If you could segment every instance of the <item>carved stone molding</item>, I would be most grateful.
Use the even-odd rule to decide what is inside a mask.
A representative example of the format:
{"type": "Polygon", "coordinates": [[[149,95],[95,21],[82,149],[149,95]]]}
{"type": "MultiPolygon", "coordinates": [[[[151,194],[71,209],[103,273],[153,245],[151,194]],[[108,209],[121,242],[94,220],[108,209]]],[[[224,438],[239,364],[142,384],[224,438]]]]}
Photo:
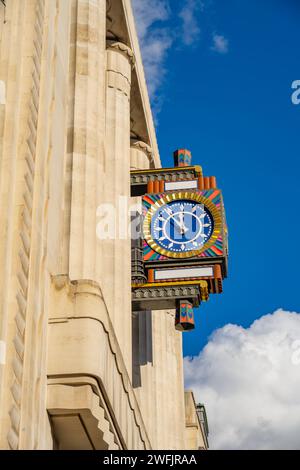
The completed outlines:
{"type": "Polygon", "coordinates": [[[149,145],[142,141],[141,140],[131,139],[131,148],[137,150],[144,152],[148,159],[150,164],[154,164],[153,153],[152,149],[149,145]]]}
{"type": "Polygon", "coordinates": [[[185,168],[169,168],[154,170],[143,171],[143,170],[138,171],[138,170],[131,172],[131,186],[135,186],[144,185],[151,181],[178,181],[189,180],[197,178],[201,174],[198,171],[197,167],[189,167],[185,168]]]}
{"type": "Polygon", "coordinates": [[[177,301],[184,299],[188,299],[193,303],[194,307],[198,307],[202,300],[207,300],[206,295],[205,286],[200,284],[188,285],[156,286],[149,285],[138,287],[134,287],[132,291],[132,297],[133,311],[152,309],[150,310],[159,310],[176,308],[177,301]]]}
{"type": "Polygon", "coordinates": [[[127,57],[133,67],[135,63],[135,59],[133,51],[125,44],[124,43],[113,40],[107,40],[107,49],[110,50],[114,50],[119,52],[125,56],[126,57],[127,57]]]}
{"type": "MultiPolygon", "coordinates": [[[[16,295],[17,305],[17,309],[15,317],[15,322],[16,328],[13,342],[14,346],[14,356],[12,364],[14,375],[11,391],[13,399],[13,404],[9,411],[11,425],[7,437],[9,448],[16,451],[20,446],[20,434],[23,400],[27,390],[23,388],[24,378],[25,344],[25,330],[28,324],[28,320],[29,272],[32,238],[33,189],[34,185],[36,160],[37,128],[36,124],[38,119],[39,99],[39,88],[40,80],[42,51],[41,47],[42,39],[42,24],[43,22],[45,2],[41,1],[36,3],[34,15],[35,19],[34,32],[32,66],[31,70],[32,82],[32,87],[30,96],[27,126],[28,128],[27,149],[25,157],[26,165],[25,164],[22,220],[20,234],[20,241],[18,270],[17,274],[18,284],[18,290],[16,295]]],[[[30,377],[35,380],[32,385],[35,391],[37,376],[30,377]]]]}

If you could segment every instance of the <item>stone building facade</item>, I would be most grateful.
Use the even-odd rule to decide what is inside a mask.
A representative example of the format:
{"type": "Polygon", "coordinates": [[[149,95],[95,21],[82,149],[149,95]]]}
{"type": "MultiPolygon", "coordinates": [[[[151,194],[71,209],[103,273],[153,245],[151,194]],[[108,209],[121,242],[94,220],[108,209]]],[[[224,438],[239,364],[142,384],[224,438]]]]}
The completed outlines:
{"type": "MultiPolygon", "coordinates": [[[[174,311],[141,312],[133,316],[131,308],[130,237],[99,240],[96,230],[101,203],[116,206],[130,197],[130,169],[160,167],[160,160],[130,0],[0,0],[0,349],[0,449],[182,449],[200,446],[201,436],[191,438],[191,400],[187,400],[189,411],[186,416],[184,395],[181,333],[174,329],[174,311]]],[[[195,425],[196,435],[203,431],[195,425]]]]}

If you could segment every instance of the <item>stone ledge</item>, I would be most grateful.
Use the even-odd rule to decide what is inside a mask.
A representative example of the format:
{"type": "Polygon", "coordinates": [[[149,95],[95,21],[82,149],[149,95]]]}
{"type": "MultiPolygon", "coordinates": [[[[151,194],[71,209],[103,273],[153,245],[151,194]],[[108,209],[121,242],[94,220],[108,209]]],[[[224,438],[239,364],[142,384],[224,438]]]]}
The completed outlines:
{"type": "Polygon", "coordinates": [[[117,438],[113,433],[104,411],[99,402],[99,397],[93,391],[91,385],[73,385],[49,384],[47,391],[47,410],[50,416],[55,439],[58,446],[59,450],[116,450],[120,449],[119,443],[117,438]]]}

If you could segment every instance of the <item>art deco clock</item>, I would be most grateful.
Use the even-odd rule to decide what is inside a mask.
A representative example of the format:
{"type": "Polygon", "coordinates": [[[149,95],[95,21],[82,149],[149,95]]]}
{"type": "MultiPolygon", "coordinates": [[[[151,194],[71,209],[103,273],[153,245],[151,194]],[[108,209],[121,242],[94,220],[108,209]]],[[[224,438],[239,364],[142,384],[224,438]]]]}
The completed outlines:
{"type": "Polygon", "coordinates": [[[203,177],[201,167],[191,167],[191,153],[186,150],[179,150],[174,153],[176,167],[167,169],[138,171],[132,172],[132,185],[136,195],[142,186],[134,183],[141,180],[141,172],[143,185],[147,181],[147,192],[142,193],[143,215],[143,233],[139,251],[140,263],[135,262],[134,266],[139,265],[141,273],[133,272],[133,305],[135,309],[149,308],[154,309],[176,308],[176,329],[187,330],[193,328],[193,306],[198,306],[202,300],[207,300],[210,293],[222,293],[222,280],[227,274],[227,232],[224,209],[221,191],[216,186],[215,177],[203,177]]]}
{"type": "Polygon", "coordinates": [[[144,239],[151,248],[158,253],[169,258],[190,258],[201,254],[217,240],[221,230],[221,215],[211,201],[202,196],[200,192],[184,192],[180,191],[176,193],[162,194],[158,199],[154,197],[155,201],[146,213],[144,227],[144,239]]]}

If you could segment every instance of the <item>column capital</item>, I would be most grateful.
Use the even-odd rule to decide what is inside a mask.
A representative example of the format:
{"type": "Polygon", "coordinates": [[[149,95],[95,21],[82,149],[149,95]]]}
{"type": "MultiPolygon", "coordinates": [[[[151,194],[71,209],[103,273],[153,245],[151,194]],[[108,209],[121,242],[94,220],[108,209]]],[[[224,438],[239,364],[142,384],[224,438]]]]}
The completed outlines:
{"type": "Polygon", "coordinates": [[[144,141],[133,139],[132,138],[130,144],[131,148],[140,150],[144,152],[147,156],[149,160],[149,161],[153,161],[153,155],[152,148],[147,144],[144,141]]]}
{"type": "Polygon", "coordinates": [[[107,50],[112,50],[120,53],[126,57],[129,61],[133,67],[135,63],[135,59],[133,51],[125,44],[121,42],[114,40],[107,40],[106,42],[107,50]]]}
{"type": "Polygon", "coordinates": [[[131,151],[131,169],[147,169],[154,166],[154,161],[152,148],[147,144],[141,140],[131,139],[130,145],[131,151]]]}

